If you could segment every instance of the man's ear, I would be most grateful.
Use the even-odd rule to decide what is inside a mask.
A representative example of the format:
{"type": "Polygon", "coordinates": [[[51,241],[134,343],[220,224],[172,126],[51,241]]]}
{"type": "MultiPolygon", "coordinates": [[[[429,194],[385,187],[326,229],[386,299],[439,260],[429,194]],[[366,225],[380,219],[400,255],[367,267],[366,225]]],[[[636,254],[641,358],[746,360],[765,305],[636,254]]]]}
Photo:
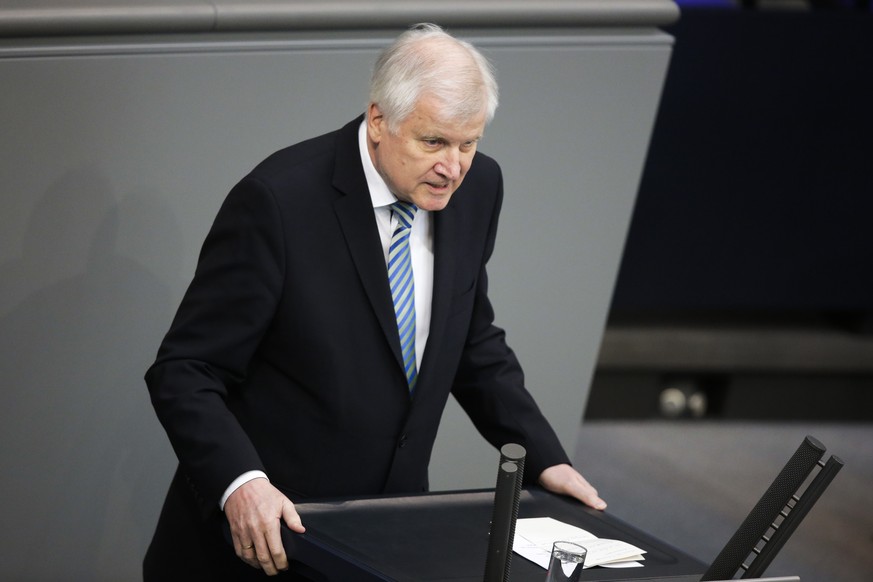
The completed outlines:
{"type": "Polygon", "coordinates": [[[377,144],[381,141],[384,134],[387,130],[387,123],[383,114],[378,105],[374,103],[370,103],[367,112],[367,131],[369,139],[372,143],[377,144]]]}

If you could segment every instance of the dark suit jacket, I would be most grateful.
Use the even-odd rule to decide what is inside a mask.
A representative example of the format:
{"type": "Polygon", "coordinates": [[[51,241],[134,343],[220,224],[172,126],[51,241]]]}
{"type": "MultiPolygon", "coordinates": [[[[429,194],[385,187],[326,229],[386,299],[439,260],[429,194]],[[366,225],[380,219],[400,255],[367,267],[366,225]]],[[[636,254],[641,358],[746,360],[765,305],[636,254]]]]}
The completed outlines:
{"type": "MultiPolygon", "coordinates": [[[[502,177],[497,163],[480,153],[446,209],[434,214],[434,283],[431,328],[414,396],[408,394],[385,263],[356,140],[361,117],[337,131],[281,150],[260,164],[229,193],[203,246],[196,273],[155,362],[146,375],[152,401],[181,463],[170,495],[193,517],[196,503],[204,520],[218,512],[219,497],[231,481],[247,470],[260,469],[292,499],[426,491],[428,484],[427,466],[448,394],[453,393],[482,434],[496,446],[512,441],[527,447],[526,476],[534,480],[545,467],[568,461],[556,437],[524,387],[523,374],[500,329],[494,326],[485,266],[493,250],[502,196],[502,177]]],[[[159,527],[157,535],[181,535],[177,526],[159,527]]],[[[166,507],[161,520],[173,521],[173,511],[166,507]]]]}

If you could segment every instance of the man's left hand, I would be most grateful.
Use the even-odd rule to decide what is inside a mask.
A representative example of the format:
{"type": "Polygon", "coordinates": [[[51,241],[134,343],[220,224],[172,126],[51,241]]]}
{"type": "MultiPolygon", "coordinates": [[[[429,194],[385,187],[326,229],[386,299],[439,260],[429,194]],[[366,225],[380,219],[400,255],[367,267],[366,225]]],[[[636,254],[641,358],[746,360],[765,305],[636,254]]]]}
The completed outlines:
{"type": "Polygon", "coordinates": [[[539,484],[549,491],[575,498],[595,509],[601,510],[605,509],[607,505],[605,501],[599,497],[597,491],[581,474],[568,464],[561,464],[549,467],[542,472],[538,479],[539,484]]]}

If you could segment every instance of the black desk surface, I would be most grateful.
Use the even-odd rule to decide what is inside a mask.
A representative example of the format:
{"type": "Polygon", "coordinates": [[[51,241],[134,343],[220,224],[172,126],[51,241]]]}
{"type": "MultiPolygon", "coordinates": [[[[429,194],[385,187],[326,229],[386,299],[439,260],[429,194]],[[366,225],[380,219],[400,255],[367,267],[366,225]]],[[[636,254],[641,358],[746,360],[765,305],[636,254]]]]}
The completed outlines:
{"type": "MultiPolygon", "coordinates": [[[[300,503],[296,506],[308,531],[303,535],[283,530],[283,538],[290,557],[323,572],[326,580],[354,581],[439,582],[481,582],[483,578],[494,491],[472,491],[334,501],[300,503]]],[[[696,582],[706,568],[704,564],[607,513],[592,510],[575,501],[534,488],[523,491],[518,518],[551,517],[582,528],[599,537],[623,540],[646,550],[644,568],[625,569],[589,568],[583,574],[583,580],[662,580],[674,582],[696,582]]],[[[510,581],[515,582],[540,582],[545,579],[546,570],[513,553],[510,581]]]]}

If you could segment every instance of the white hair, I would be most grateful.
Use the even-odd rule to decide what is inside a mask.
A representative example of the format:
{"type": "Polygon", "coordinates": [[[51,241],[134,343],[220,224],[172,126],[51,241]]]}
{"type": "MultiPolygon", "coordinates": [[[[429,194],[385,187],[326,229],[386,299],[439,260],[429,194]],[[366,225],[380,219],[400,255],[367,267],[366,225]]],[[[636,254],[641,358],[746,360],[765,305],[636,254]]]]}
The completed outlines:
{"type": "Polygon", "coordinates": [[[498,88],[492,64],[471,44],[455,38],[435,24],[416,24],[398,37],[377,59],[371,79],[369,101],[379,106],[392,132],[396,132],[397,128],[415,108],[421,98],[426,95],[436,99],[442,104],[445,118],[465,122],[484,112],[486,124],[492,120],[498,104],[498,88]]]}

